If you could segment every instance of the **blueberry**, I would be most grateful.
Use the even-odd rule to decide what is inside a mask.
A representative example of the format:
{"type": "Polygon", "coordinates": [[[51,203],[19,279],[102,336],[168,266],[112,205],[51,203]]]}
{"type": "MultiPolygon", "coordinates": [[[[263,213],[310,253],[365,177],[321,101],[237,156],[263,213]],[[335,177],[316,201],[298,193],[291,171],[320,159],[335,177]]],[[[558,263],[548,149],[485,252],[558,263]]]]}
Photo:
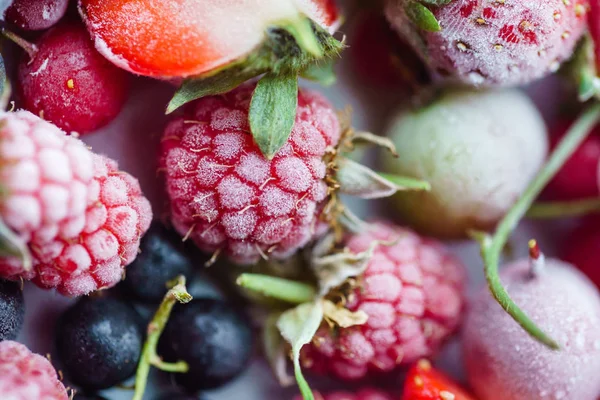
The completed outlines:
{"type": "Polygon", "coordinates": [[[55,338],[58,357],[67,376],[73,383],[85,389],[96,390],[112,387],[133,375],[138,363],[144,338],[143,321],[137,312],[128,304],[118,299],[106,297],[88,297],[80,300],[63,314],[59,319],[55,338]]]}
{"type": "Polygon", "coordinates": [[[188,373],[182,374],[174,374],[177,383],[190,392],[218,387],[230,381],[243,371],[250,359],[252,351],[253,333],[248,319],[228,303],[213,299],[197,299],[185,305],[177,305],[173,312],[161,337],[159,344],[159,354],[169,361],[185,360],[188,364],[190,369],[188,373]]]}
{"type": "Polygon", "coordinates": [[[25,309],[23,295],[19,283],[15,282],[0,280],[0,341],[5,340],[14,340],[17,336],[23,325],[24,319],[24,313],[25,309]]]}
{"type": "Polygon", "coordinates": [[[134,297],[145,302],[160,302],[167,291],[166,283],[180,275],[184,275],[189,280],[193,271],[193,264],[186,254],[181,238],[155,221],[141,241],[140,253],[132,264],[127,267],[125,280],[122,287],[134,297]]]}

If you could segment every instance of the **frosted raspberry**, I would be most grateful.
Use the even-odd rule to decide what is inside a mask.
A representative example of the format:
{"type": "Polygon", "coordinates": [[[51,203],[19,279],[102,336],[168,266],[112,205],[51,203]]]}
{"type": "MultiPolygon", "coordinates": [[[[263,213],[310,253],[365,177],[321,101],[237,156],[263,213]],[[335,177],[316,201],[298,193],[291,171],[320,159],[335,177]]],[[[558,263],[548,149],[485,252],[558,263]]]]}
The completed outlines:
{"type": "Polygon", "coordinates": [[[2,399],[19,400],[30,400],[34,399],[45,400],[67,400],[69,397],[66,389],[62,382],[58,379],[57,372],[48,360],[40,355],[33,353],[22,344],[12,341],[1,341],[0,346],[0,392],[2,399]]]}
{"type": "Polygon", "coordinates": [[[12,279],[24,278],[31,279],[39,286],[45,288],[55,288],[64,295],[75,296],[87,294],[93,291],[113,286],[121,280],[125,266],[131,263],[136,257],[141,237],[148,230],[152,216],[152,211],[148,201],[142,194],[138,181],[127,173],[118,170],[117,163],[103,156],[93,154],[93,179],[89,187],[84,219],[81,223],[80,233],[76,237],[69,239],[58,237],[53,241],[42,243],[34,242],[29,246],[33,259],[33,270],[28,272],[24,271],[18,259],[11,258],[0,261],[0,275],[12,279]]]}
{"type": "Polygon", "coordinates": [[[394,28],[414,46],[432,70],[443,76],[448,76],[472,85],[517,85],[527,83],[557,70],[561,62],[569,58],[578,40],[586,29],[587,0],[549,0],[535,3],[535,8],[529,1],[455,0],[444,6],[431,8],[441,27],[439,32],[426,32],[418,29],[406,16],[404,9],[409,0],[390,0],[386,12],[394,28]]]}
{"type": "Polygon", "coordinates": [[[15,232],[24,242],[49,243],[59,237],[66,239],[77,237],[83,228],[90,187],[93,177],[93,155],[81,141],[68,136],[55,126],[26,111],[19,111],[0,114],[0,185],[4,195],[0,201],[0,215],[5,224],[15,232]]]}
{"type": "Polygon", "coordinates": [[[358,280],[359,286],[346,295],[346,307],[352,311],[364,311],[369,317],[364,325],[332,330],[326,324],[318,331],[310,345],[304,347],[301,357],[303,366],[317,372],[331,374],[343,379],[360,379],[371,373],[385,373],[393,370],[399,365],[407,365],[423,357],[431,356],[458,326],[464,306],[464,270],[461,264],[436,241],[420,237],[407,229],[383,223],[375,223],[371,231],[350,236],[344,244],[354,253],[364,252],[376,240],[384,243],[377,246],[364,274],[358,280]]]}
{"type": "MultiPolygon", "coordinates": [[[[317,392],[314,393],[315,400],[393,400],[392,396],[382,391],[373,389],[363,389],[357,392],[349,392],[343,391],[333,392],[323,395],[317,392]]],[[[293,400],[302,400],[302,396],[296,396],[293,400]]]]}
{"type": "Polygon", "coordinates": [[[171,121],[164,133],[161,156],[171,208],[171,216],[174,227],[183,235],[192,239],[203,250],[209,252],[221,251],[234,261],[243,264],[255,263],[262,255],[279,259],[286,258],[314,238],[322,205],[328,195],[328,187],[324,180],[327,168],[323,159],[327,148],[336,145],[340,136],[340,126],[334,110],[323,97],[316,93],[303,90],[299,92],[296,122],[289,140],[271,161],[265,158],[253,140],[248,128],[248,107],[254,86],[246,85],[222,96],[203,98],[189,105],[182,114],[171,121]]]}

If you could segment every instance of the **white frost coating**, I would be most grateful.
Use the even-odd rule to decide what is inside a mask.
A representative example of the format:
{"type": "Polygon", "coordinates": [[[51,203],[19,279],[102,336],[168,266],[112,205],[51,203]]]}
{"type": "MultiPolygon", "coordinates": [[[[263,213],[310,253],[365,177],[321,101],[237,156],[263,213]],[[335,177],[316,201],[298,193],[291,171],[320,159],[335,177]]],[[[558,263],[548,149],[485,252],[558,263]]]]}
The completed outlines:
{"type": "Polygon", "coordinates": [[[47,69],[48,64],[49,62],[49,60],[52,56],[52,52],[49,57],[47,57],[36,71],[31,73],[30,75],[33,76],[37,76],[47,69]]]}

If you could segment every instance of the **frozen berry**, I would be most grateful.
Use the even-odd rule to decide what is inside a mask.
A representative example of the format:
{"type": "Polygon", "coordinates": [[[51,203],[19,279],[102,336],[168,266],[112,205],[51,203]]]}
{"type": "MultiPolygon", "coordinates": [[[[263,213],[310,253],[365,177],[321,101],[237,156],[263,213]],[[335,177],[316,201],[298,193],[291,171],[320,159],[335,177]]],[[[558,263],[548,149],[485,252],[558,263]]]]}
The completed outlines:
{"type": "Polygon", "coordinates": [[[289,20],[298,18],[302,12],[324,27],[331,28],[336,27],[339,16],[334,0],[302,0],[298,1],[262,0],[260,5],[243,1],[166,3],[162,0],[143,0],[132,2],[125,0],[80,0],[81,12],[100,52],[115,64],[136,74],[166,78],[192,76],[223,67],[246,57],[266,41],[271,28],[289,20]]]}
{"type": "Polygon", "coordinates": [[[0,342],[4,340],[14,340],[17,336],[23,325],[25,308],[23,296],[19,283],[0,280],[0,342]]]}
{"type": "Polygon", "coordinates": [[[105,297],[92,297],[81,299],[61,316],[58,322],[55,339],[58,357],[62,368],[69,380],[82,388],[94,390],[108,388],[120,383],[134,374],[138,363],[144,338],[143,320],[131,306],[121,300],[105,297]]]}
{"type": "Polygon", "coordinates": [[[303,366],[317,372],[349,380],[361,379],[369,374],[374,375],[390,372],[402,365],[408,365],[422,357],[433,356],[458,327],[464,307],[464,267],[441,244],[433,240],[420,237],[409,230],[381,222],[372,224],[372,228],[363,233],[350,235],[344,243],[345,247],[354,254],[364,252],[378,241],[387,245],[378,244],[363,274],[357,278],[359,287],[351,285],[346,289],[335,290],[335,300],[343,295],[345,307],[353,312],[364,312],[368,317],[365,324],[344,328],[323,324],[309,345],[304,347],[301,356],[303,366]]]}
{"type": "Polygon", "coordinates": [[[148,302],[160,302],[167,291],[166,283],[180,275],[184,275],[189,281],[193,271],[193,265],[184,248],[182,241],[175,233],[168,230],[159,222],[155,221],[141,241],[140,248],[140,253],[135,260],[127,269],[126,277],[123,284],[125,290],[140,300],[148,302]]]}
{"type": "Polygon", "coordinates": [[[40,355],[33,353],[25,346],[16,342],[7,340],[0,342],[0,393],[3,400],[68,400],[69,396],[65,387],[59,379],[56,371],[48,359],[40,355]]]}
{"type": "Polygon", "coordinates": [[[319,217],[330,192],[326,180],[328,150],[337,144],[340,137],[340,125],[334,109],[324,98],[315,92],[299,90],[295,125],[288,141],[271,160],[265,158],[249,133],[248,122],[248,109],[254,85],[246,85],[219,97],[207,97],[190,104],[183,114],[173,119],[166,128],[162,141],[161,161],[170,202],[171,220],[176,230],[184,237],[192,239],[203,251],[225,255],[238,264],[253,264],[263,257],[285,259],[319,235],[319,217]]]}
{"type": "Polygon", "coordinates": [[[99,129],[113,120],[121,110],[128,96],[130,78],[127,73],[114,66],[97,52],[83,24],[72,21],[66,21],[53,28],[42,36],[37,42],[38,50],[32,61],[25,53],[18,67],[17,87],[23,107],[51,122],[67,132],[75,132],[83,134],[99,129]]]}
{"type": "MultiPolygon", "coordinates": [[[[373,389],[362,389],[362,390],[350,392],[344,391],[331,392],[323,395],[317,392],[314,393],[315,400],[395,400],[392,396],[382,391],[373,389]]],[[[302,400],[302,396],[296,396],[293,400],[302,400]]]]}
{"type": "Polygon", "coordinates": [[[421,4],[440,4],[429,8],[442,28],[432,31],[421,29],[409,19],[410,15],[415,16],[417,5],[410,0],[393,0],[388,2],[386,14],[393,27],[419,52],[431,70],[442,76],[449,76],[463,83],[486,86],[497,85],[514,85],[525,84],[557,70],[562,62],[570,58],[577,42],[586,29],[587,0],[547,0],[532,8],[530,2],[524,0],[506,1],[457,0],[432,3],[424,0],[421,4]]]}
{"type": "Polygon", "coordinates": [[[554,259],[548,259],[543,267],[533,270],[528,260],[521,260],[504,267],[500,274],[503,285],[515,302],[541,329],[558,342],[560,350],[552,350],[534,339],[502,309],[486,288],[482,289],[472,305],[464,327],[463,346],[465,363],[468,379],[476,395],[485,400],[560,399],[595,400],[600,392],[600,383],[597,373],[600,368],[600,297],[596,288],[587,278],[572,266],[554,259]]]}
{"type": "MultiPolygon", "coordinates": [[[[68,203],[69,198],[60,187],[43,182],[51,187],[46,197],[36,191],[23,199],[29,200],[28,207],[36,206],[39,195],[41,205],[49,208],[49,216],[56,218],[83,208],[83,215],[75,220],[61,225],[54,230],[46,229],[35,233],[44,234],[45,241],[38,240],[28,244],[33,260],[33,270],[26,271],[20,259],[15,257],[0,259],[0,276],[10,279],[32,279],[34,283],[43,288],[55,288],[64,295],[75,296],[87,294],[93,291],[114,286],[122,279],[124,268],[134,260],[137,254],[141,237],[149,227],[152,217],[150,204],[142,194],[137,180],[119,169],[115,161],[93,153],[90,167],[82,154],[72,151],[69,155],[77,161],[81,161],[81,165],[74,165],[72,175],[83,174],[84,167],[89,167],[92,178],[87,188],[70,187],[77,195],[78,203],[68,203]]],[[[57,167],[69,167],[69,159],[55,158],[57,153],[51,153],[52,157],[43,160],[42,168],[23,171],[37,179],[37,174],[50,174],[50,179],[64,180],[71,171],[70,167],[63,171],[57,167]],[[56,176],[57,170],[62,173],[56,176]]],[[[52,136],[39,136],[48,133],[43,129],[33,129],[35,140],[48,139],[52,136]]],[[[14,145],[28,144],[21,149],[35,153],[33,146],[36,142],[14,142],[14,145]]],[[[26,112],[27,122],[39,124],[40,119],[26,112]]],[[[16,202],[14,210],[24,210],[23,202],[16,202]]],[[[23,184],[20,179],[16,184],[23,184]]]]}
{"type": "Polygon", "coordinates": [[[232,380],[245,369],[251,357],[253,345],[253,333],[249,322],[246,317],[229,304],[215,299],[197,299],[183,306],[176,306],[161,337],[159,344],[159,353],[165,360],[174,362],[180,360],[186,361],[190,368],[188,373],[182,374],[174,374],[175,380],[184,388],[190,392],[218,387],[232,380]]]}
{"type": "Polygon", "coordinates": [[[540,168],[546,156],[548,147],[546,129],[542,117],[530,99],[519,91],[486,91],[446,90],[427,107],[416,110],[403,110],[394,119],[388,134],[395,144],[400,157],[394,158],[384,155],[384,164],[387,171],[397,174],[425,180],[431,184],[431,192],[399,192],[392,200],[403,218],[418,230],[435,236],[453,238],[465,236],[469,229],[487,230],[494,227],[521,194],[540,168]]]}
{"type": "MultiPolygon", "coordinates": [[[[600,160],[600,129],[595,128],[592,132],[583,142],[580,146],[565,163],[548,185],[545,191],[551,199],[562,200],[571,200],[592,197],[598,197],[600,193],[598,186],[598,168],[600,160]]],[[[555,147],[562,138],[571,124],[571,121],[559,121],[551,133],[551,148],[555,147]]]]}
{"type": "Polygon", "coordinates": [[[8,22],[14,24],[20,28],[26,30],[41,30],[49,28],[57,23],[66,13],[68,6],[69,0],[14,0],[11,6],[6,10],[5,19],[8,22]]]}
{"type": "Polygon", "coordinates": [[[406,379],[402,399],[405,400],[472,400],[474,399],[448,377],[433,368],[428,360],[420,360],[411,368],[406,379]]]}

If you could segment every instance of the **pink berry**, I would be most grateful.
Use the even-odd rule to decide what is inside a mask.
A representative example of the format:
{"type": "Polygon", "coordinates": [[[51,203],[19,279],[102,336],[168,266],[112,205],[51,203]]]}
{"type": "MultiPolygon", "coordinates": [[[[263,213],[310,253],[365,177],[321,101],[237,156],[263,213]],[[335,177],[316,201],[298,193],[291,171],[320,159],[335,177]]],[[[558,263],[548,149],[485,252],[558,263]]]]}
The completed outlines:
{"type": "Polygon", "coordinates": [[[235,262],[243,264],[255,263],[261,256],[285,259],[312,240],[319,231],[319,217],[329,190],[325,179],[327,167],[324,158],[328,147],[337,145],[340,135],[340,126],[334,109],[323,97],[313,92],[300,90],[295,126],[288,141],[270,161],[264,157],[250,135],[248,124],[248,108],[254,85],[246,85],[224,95],[200,99],[186,108],[183,114],[173,119],[166,128],[162,141],[161,162],[166,175],[166,186],[170,201],[171,221],[180,234],[190,238],[204,251],[222,253],[235,262]]]}
{"type": "Polygon", "coordinates": [[[597,373],[600,368],[600,297],[596,288],[583,274],[570,265],[554,259],[545,261],[545,266],[533,275],[528,260],[521,260],[504,267],[500,275],[504,285],[513,299],[534,322],[561,345],[558,351],[547,348],[527,334],[500,306],[485,287],[475,299],[465,324],[463,340],[464,359],[469,381],[478,398],[489,400],[558,399],[596,400],[600,392],[600,380],[597,373]]]}
{"type": "Polygon", "coordinates": [[[40,287],[57,289],[60,293],[71,296],[87,294],[92,291],[113,286],[121,280],[125,266],[132,262],[137,254],[140,238],[148,228],[152,215],[149,202],[142,194],[136,179],[118,169],[114,161],[92,153],[79,140],[67,136],[55,127],[28,112],[5,113],[0,150],[0,156],[7,157],[11,163],[0,170],[2,185],[9,195],[2,202],[1,215],[5,223],[27,243],[33,260],[33,270],[25,271],[19,258],[5,258],[0,260],[0,277],[14,280],[21,279],[32,280],[40,287]]]}
{"type": "Polygon", "coordinates": [[[463,290],[465,278],[463,266],[436,241],[421,237],[407,229],[383,223],[375,223],[372,228],[364,233],[351,235],[344,243],[352,253],[365,252],[376,239],[389,245],[377,245],[365,272],[358,280],[360,286],[346,295],[346,308],[352,311],[363,311],[369,316],[365,325],[333,330],[326,325],[320,328],[311,344],[303,348],[301,359],[304,367],[323,374],[330,374],[346,380],[360,379],[368,375],[393,371],[400,365],[407,365],[421,358],[433,355],[458,326],[465,303],[463,290]]]}
{"type": "Polygon", "coordinates": [[[420,29],[410,21],[405,12],[410,0],[393,0],[388,3],[386,14],[394,28],[416,48],[431,70],[442,76],[448,76],[467,84],[484,86],[525,84],[557,70],[560,64],[571,56],[576,43],[586,29],[587,0],[550,0],[539,2],[535,8],[527,1],[456,0],[438,7],[430,7],[441,28],[438,32],[428,32],[420,29]]]}
{"type": "Polygon", "coordinates": [[[21,400],[41,399],[46,400],[68,400],[69,396],[65,387],[58,377],[56,371],[48,359],[40,355],[33,353],[22,344],[9,340],[0,342],[0,392],[2,399],[21,400]]]}
{"type": "Polygon", "coordinates": [[[58,25],[43,35],[37,43],[38,51],[32,61],[25,53],[18,67],[17,87],[23,107],[51,122],[67,132],[87,133],[98,129],[112,121],[121,110],[128,96],[129,78],[127,73],[114,66],[97,52],[83,24],[70,21],[58,25]]]}
{"type": "Polygon", "coordinates": [[[598,229],[598,219],[595,218],[588,221],[566,236],[562,243],[561,258],[574,265],[585,274],[600,289],[600,229],[598,229]]]}
{"type": "MultiPolygon", "coordinates": [[[[600,129],[596,128],[585,140],[558,172],[548,186],[546,191],[551,198],[558,200],[571,200],[599,196],[600,192],[598,186],[598,168],[600,160],[600,129]]],[[[556,126],[555,130],[551,136],[551,147],[554,148],[563,137],[570,125],[572,121],[561,121],[556,126]]]]}
{"type": "Polygon", "coordinates": [[[30,31],[47,29],[53,26],[65,15],[68,7],[69,0],[15,0],[10,7],[6,10],[5,20],[17,26],[22,29],[30,31]]]}
{"type": "MultiPolygon", "coordinates": [[[[367,388],[357,391],[359,392],[353,391],[354,392],[343,391],[331,392],[327,394],[323,395],[318,392],[314,393],[315,400],[393,400],[393,397],[387,393],[379,390],[367,388]]],[[[302,396],[296,396],[293,400],[302,400],[302,396]]]]}

